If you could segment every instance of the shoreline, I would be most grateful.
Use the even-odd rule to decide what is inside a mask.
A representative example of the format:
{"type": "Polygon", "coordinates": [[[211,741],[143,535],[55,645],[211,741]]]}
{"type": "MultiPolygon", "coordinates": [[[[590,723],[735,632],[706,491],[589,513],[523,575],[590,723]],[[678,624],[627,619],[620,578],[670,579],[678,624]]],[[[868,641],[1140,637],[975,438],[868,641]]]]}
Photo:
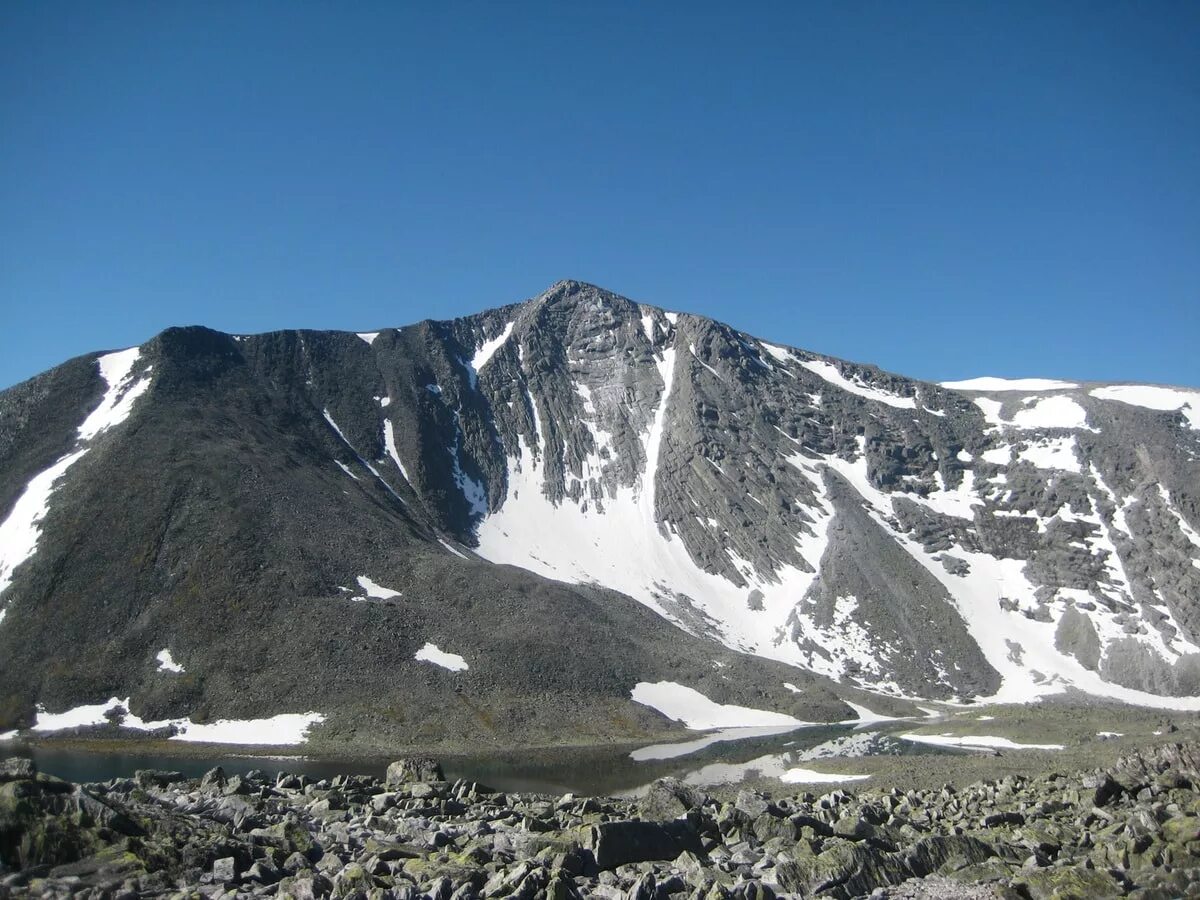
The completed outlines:
{"type": "Polygon", "coordinates": [[[348,774],[322,780],[294,774],[229,776],[217,767],[191,780],[166,771],[143,770],[130,777],[77,785],[38,771],[26,759],[0,761],[0,810],[9,840],[1,843],[0,891],[17,897],[87,895],[315,898],[365,896],[393,899],[496,897],[561,900],[681,895],[691,898],[857,897],[904,898],[925,896],[1050,898],[1067,896],[1115,897],[1143,889],[1145,897],[1180,896],[1200,879],[1200,741],[1189,740],[1126,753],[1105,768],[1066,768],[1043,775],[1000,774],[983,781],[960,780],[919,790],[881,784],[823,788],[820,796],[796,786],[712,794],[672,779],[659,779],[637,799],[496,791],[472,780],[449,781],[433,759],[409,758],[391,764],[383,778],[348,774]]]}

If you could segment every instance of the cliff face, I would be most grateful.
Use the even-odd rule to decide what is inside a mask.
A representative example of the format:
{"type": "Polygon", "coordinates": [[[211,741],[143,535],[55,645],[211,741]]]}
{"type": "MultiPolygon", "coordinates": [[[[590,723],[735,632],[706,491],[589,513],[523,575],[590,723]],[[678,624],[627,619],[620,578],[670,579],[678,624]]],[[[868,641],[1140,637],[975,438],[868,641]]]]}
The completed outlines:
{"type": "Polygon", "coordinates": [[[832,682],[899,696],[1022,699],[1071,689],[1138,702],[1200,694],[1200,462],[1200,390],[1065,383],[969,383],[952,389],[761,341],[713,321],[639,304],[589,285],[563,281],[536,298],[470,317],[363,334],[298,331],[236,337],[198,328],[170,329],[137,349],[77,359],[0,395],[0,726],[30,723],[36,702],[54,710],[129,695],[142,716],[243,716],[322,708],[330,734],[364,731],[435,741],[454,730],[500,741],[562,723],[605,740],[662,722],[628,697],[638,681],[675,680],[718,698],[814,718],[839,716],[832,682]],[[465,660],[458,672],[414,658],[427,643],[465,660]],[[162,668],[162,649],[184,672],[162,668]]]}

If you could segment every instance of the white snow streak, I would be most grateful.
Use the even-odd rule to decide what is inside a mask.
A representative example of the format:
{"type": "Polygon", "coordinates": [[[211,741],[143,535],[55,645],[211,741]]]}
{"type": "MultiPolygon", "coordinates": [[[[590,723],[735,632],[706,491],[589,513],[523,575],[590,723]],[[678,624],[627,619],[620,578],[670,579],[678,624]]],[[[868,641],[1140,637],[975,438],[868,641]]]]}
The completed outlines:
{"type": "Polygon", "coordinates": [[[654,343],[654,322],[652,314],[644,312],[641,317],[641,323],[643,331],[648,341],[653,345],[654,343]]]}
{"type": "Polygon", "coordinates": [[[158,663],[158,670],[173,673],[180,674],[185,672],[184,667],[173,660],[170,650],[164,648],[155,657],[158,663]]]}
{"type": "Polygon", "coordinates": [[[1058,744],[1022,744],[1003,737],[973,735],[969,736],[937,735],[927,735],[911,733],[899,734],[899,738],[912,742],[938,746],[972,749],[1008,749],[1019,750],[1023,749],[1062,750],[1065,746],[1058,744]]]}
{"type": "Polygon", "coordinates": [[[439,538],[438,543],[451,553],[465,560],[469,560],[469,558],[463,553],[444,540],[439,538]]]}
{"type": "Polygon", "coordinates": [[[375,332],[371,333],[357,333],[357,336],[369,345],[373,345],[374,340],[379,336],[380,332],[375,332]]]}
{"type": "Polygon", "coordinates": [[[514,322],[509,322],[497,337],[484,341],[472,358],[470,366],[477,374],[507,341],[513,332],[514,322]]]}
{"type": "Polygon", "coordinates": [[[49,501],[57,483],[71,466],[87,453],[87,448],[83,448],[61,458],[52,466],[33,478],[17,501],[9,515],[0,526],[0,595],[11,585],[15,568],[34,555],[41,532],[40,525],[49,511],[49,501]]]}
{"type": "Polygon", "coordinates": [[[393,461],[406,481],[412,484],[412,481],[407,472],[400,458],[395,440],[394,428],[393,423],[389,420],[385,419],[383,424],[385,447],[390,457],[393,461]]]}
{"type": "Polygon", "coordinates": [[[97,361],[98,370],[108,387],[98,406],[88,415],[78,430],[78,440],[84,445],[61,457],[52,465],[32,478],[0,526],[0,595],[12,584],[14,570],[35,554],[41,534],[41,524],[49,512],[50,500],[61,478],[90,448],[86,444],[98,435],[124,422],[131,413],[135,402],[150,386],[151,380],[148,373],[132,384],[132,370],[140,355],[140,349],[136,347],[99,357],[97,361]]]}
{"type": "Polygon", "coordinates": [[[897,408],[916,409],[916,400],[911,397],[902,397],[865,384],[847,379],[833,364],[819,360],[798,360],[799,364],[828,382],[850,393],[897,408]]]}
{"type": "MultiPolygon", "coordinates": [[[[325,419],[345,445],[354,455],[359,463],[367,469],[392,496],[403,504],[408,504],[383,477],[375,467],[358,453],[357,449],[351,444],[337,424],[333,419],[326,408],[323,413],[325,419]]],[[[336,464],[358,482],[358,477],[344,464],[335,460],[336,464]]]]}
{"type": "Polygon", "coordinates": [[[791,784],[805,784],[834,783],[864,780],[870,778],[870,775],[824,773],[805,768],[791,768],[779,777],[781,781],[791,784]]]}
{"type": "Polygon", "coordinates": [[[126,420],[132,411],[133,404],[150,386],[151,380],[148,373],[135,383],[131,383],[131,371],[140,356],[140,348],[136,347],[100,357],[97,361],[101,375],[109,387],[99,405],[85,420],[78,430],[78,439],[86,441],[126,420]]]}

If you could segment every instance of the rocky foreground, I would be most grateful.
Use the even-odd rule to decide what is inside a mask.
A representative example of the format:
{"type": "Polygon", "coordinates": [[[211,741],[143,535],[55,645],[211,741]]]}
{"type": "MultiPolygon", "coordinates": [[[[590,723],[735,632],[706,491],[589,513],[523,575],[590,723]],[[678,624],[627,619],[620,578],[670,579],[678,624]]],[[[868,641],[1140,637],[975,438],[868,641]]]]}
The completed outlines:
{"type": "Polygon", "coordinates": [[[0,762],[0,896],[162,897],[423,898],[626,898],[941,897],[1200,897],[1200,743],[1179,743],[1124,757],[1111,769],[976,783],[962,789],[862,791],[772,797],[744,790],[721,802],[674,780],[658,781],[638,800],[505,794],[468,781],[446,782],[436,761],[413,759],[393,763],[384,780],[354,775],[319,781],[288,774],[226,777],[219,767],[195,781],[170,772],[141,771],[133,778],[80,786],[37,771],[28,759],[0,762]]]}

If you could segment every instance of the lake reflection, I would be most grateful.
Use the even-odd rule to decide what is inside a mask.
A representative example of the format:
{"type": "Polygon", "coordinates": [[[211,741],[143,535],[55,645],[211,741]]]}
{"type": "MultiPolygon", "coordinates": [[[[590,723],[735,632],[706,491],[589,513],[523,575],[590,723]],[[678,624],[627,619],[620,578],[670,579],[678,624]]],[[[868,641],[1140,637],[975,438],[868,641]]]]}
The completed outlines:
{"type": "MultiPolygon", "coordinates": [[[[698,786],[740,780],[753,772],[765,777],[785,778],[787,772],[815,759],[847,759],[836,768],[853,775],[853,758],[870,755],[931,752],[931,748],[892,739],[884,728],[864,733],[843,725],[790,728],[726,729],[697,736],[694,740],[634,748],[595,747],[503,752],[440,757],[448,779],[469,778],[499,790],[552,794],[573,793],[604,796],[636,793],[658,777],[673,776],[698,786]]],[[[321,779],[341,774],[360,774],[383,778],[389,757],[337,759],[302,757],[251,757],[217,754],[203,758],[134,751],[91,752],[83,749],[38,745],[13,748],[7,753],[32,757],[41,770],[79,783],[131,776],[137,769],[168,769],[196,778],[217,764],[230,775],[258,769],[271,773],[286,771],[321,779]]]]}

